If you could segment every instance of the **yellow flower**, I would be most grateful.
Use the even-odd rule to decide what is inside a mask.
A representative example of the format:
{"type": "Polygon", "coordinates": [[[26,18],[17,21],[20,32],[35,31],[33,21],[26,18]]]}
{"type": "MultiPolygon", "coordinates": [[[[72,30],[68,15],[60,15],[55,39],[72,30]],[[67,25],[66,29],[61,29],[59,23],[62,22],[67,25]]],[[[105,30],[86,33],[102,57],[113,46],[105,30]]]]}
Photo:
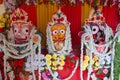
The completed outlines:
{"type": "Polygon", "coordinates": [[[51,61],[47,61],[47,64],[50,66],[52,62],[51,61]]]}
{"type": "Polygon", "coordinates": [[[58,58],[57,57],[57,54],[53,54],[52,57],[54,59],[58,58]]]}
{"type": "Polygon", "coordinates": [[[98,67],[94,67],[93,66],[94,70],[98,70],[98,67]]]}
{"type": "Polygon", "coordinates": [[[9,17],[9,15],[7,14],[5,14],[5,18],[8,19],[9,17]]]}
{"type": "Polygon", "coordinates": [[[58,69],[59,70],[63,70],[63,66],[59,66],[58,69]]]}
{"type": "Polygon", "coordinates": [[[0,15],[0,21],[3,17],[3,15],[0,15]]]}
{"type": "Polygon", "coordinates": [[[96,61],[98,60],[98,56],[94,56],[93,58],[95,62],[96,61]]]}
{"type": "Polygon", "coordinates": [[[89,66],[88,65],[88,61],[86,60],[82,62],[84,63],[82,65],[85,67],[89,66]]]}
{"type": "Polygon", "coordinates": [[[52,63],[55,67],[57,65],[57,61],[53,61],[52,63]]]}
{"type": "Polygon", "coordinates": [[[52,65],[52,70],[57,70],[57,67],[53,66],[52,65]]]}
{"type": "Polygon", "coordinates": [[[48,62],[51,58],[51,55],[49,54],[48,53],[45,57],[45,58],[48,62]]]}
{"type": "Polygon", "coordinates": [[[89,56],[85,56],[85,60],[89,61],[90,60],[89,56]]]}
{"type": "Polygon", "coordinates": [[[95,62],[93,58],[92,60],[92,64],[96,63],[95,62]]]}
{"type": "Polygon", "coordinates": [[[0,28],[6,27],[5,26],[5,24],[4,23],[0,23],[0,28]]]}
{"type": "Polygon", "coordinates": [[[5,18],[0,19],[3,20],[1,21],[5,23],[6,21],[6,19],[5,18]]]}
{"type": "Polygon", "coordinates": [[[65,62],[63,61],[61,61],[59,62],[61,66],[64,66],[65,64],[65,62]]]}
{"type": "Polygon", "coordinates": [[[46,65],[45,67],[46,71],[48,68],[46,65]]]}
{"type": "Polygon", "coordinates": [[[100,64],[101,63],[97,62],[96,61],[95,66],[99,66],[100,64]]]}
{"type": "Polygon", "coordinates": [[[86,70],[86,67],[84,66],[82,66],[82,70],[86,70]]]}
{"type": "Polygon", "coordinates": [[[61,55],[60,58],[60,60],[65,60],[65,56],[63,55],[61,55]]]}

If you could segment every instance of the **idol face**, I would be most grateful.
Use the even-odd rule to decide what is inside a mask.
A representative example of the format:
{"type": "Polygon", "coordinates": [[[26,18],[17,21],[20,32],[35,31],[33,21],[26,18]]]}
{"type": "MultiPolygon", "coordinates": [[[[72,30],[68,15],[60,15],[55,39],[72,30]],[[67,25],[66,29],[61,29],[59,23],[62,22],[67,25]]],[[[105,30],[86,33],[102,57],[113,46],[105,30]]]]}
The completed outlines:
{"type": "Polygon", "coordinates": [[[66,34],[66,26],[65,25],[61,23],[56,23],[58,24],[54,24],[51,28],[51,32],[52,38],[54,45],[55,49],[59,51],[62,50],[63,46],[64,48],[66,34]]]}
{"type": "Polygon", "coordinates": [[[13,24],[12,23],[13,30],[15,41],[16,43],[20,43],[28,41],[31,30],[31,26],[29,24],[22,22],[17,22],[13,24]]]}
{"type": "Polygon", "coordinates": [[[105,28],[106,28],[105,24],[92,24],[90,25],[93,37],[95,44],[101,44],[105,43],[105,28]]]}

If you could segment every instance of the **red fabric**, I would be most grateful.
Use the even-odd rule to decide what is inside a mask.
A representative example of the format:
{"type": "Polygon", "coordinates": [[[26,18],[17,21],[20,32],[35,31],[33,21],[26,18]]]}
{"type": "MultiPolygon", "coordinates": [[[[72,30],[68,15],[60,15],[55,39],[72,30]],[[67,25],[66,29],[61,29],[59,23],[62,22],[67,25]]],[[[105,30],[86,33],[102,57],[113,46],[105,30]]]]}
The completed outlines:
{"type": "Polygon", "coordinates": [[[28,15],[28,19],[36,26],[37,26],[37,10],[35,5],[31,5],[27,6],[26,5],[22,5],[19,7],[26,11],[28,15]]]}
{"type": "MultiPolygon", "coordinates": [[[[73,68],[66,68],[68,69],[64,69],[60,71],[58,71],[59,75],[61,76],[62,80],[69,77],[67,76],[71,76],[70,75],[73,70],[73,68]]],[[[80,68],[79,66],[76,70],[75,74],[68,80],[81,80],[80,77],[80,68]]],[[[86,70],[84,71],[83,72],[83,79],[86,80],[87,80],[88,71],[86,70]]],[[[90,80],[92,80],[91,77],[90,80]]]]}
{"type": "Polygon", "coordinates": [[[74,48],[79,45],[80,45],[80,41],[78,35],[77,35],[81,28],[80,29],[81,25],[81,6],[82,8],[81,4],[76,5],[78,6],[70,6],[72,5],[63,6],[61,10],[62,10],[65,15],[67,16],[67,20],[71,23],[70,27],[72,40],[72,44],[73,48],[74,48]]]}
{"type": "MultiPolygon", "coordinates": [[[[62,80],[69,77],[71,73],[73,70],[73,68],[66,68],[68,69],[64,69],[60,71],[58,71],[58,72],[61,77],[62,80]]],[[[80,74],[80,69],[78,67],[75,73],[71,78],[71,79],[68,80],[80,80],[80,76],[79,72],[80,74]]]]}
{"type": "Polygon", "coordinates": [[[3,28],[0,28],[0,33],[3,32],[3,28]]]}
{"type": "Polygon", "coordinates": [[[118,9],[118,4],[116,2],[116,4],[110,7],[109,6],[105,6],[103,7],[103,11],[102,11],[105,18],[106,22],[108,25],[109,26],[113,29],[114,33],[115,32],[117,24],[118,24],[119,21],[118,12],[119,14],[118,9]]]}

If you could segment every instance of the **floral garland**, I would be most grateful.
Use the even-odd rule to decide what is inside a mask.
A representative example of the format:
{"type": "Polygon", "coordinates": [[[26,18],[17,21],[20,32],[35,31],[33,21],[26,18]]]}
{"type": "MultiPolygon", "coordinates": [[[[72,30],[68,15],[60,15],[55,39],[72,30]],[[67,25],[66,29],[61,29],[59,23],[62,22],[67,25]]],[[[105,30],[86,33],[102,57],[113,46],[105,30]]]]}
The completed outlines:
{"type": "MultiPolygon", "coordinates": [[[[82,41],[82,45],[83,46],[84,43],[87,47],[88,46],[92,49],[88,49],[88,51],[91,51],[91,54],[94,52],[94,54],[97,55],[97,56],[94,56],[92,59],[92,57],[89,58],[88,56],[85,56],[85,60],[84,61],[82,57],[84,57],[83,54],[83,48],[82,46],[81,48],[82,53],[81,51],[82,55],[81,53],[81,60],[82,66],[81,64],[81,69],[86,70],[87,65],[88,66],[89,59],[90,61],[89,65],[90,64],[89,66],[88,69],[89,70],[88,74],[88,78],[87,79],[89,80],[90,76],[89,74],[93,71],[95,71],[93,70],[95,69],[96,70],[97,70],[102,67],[102,65],[100,67],[100,64],[104,63],[103,64],[105,65],[106,62],[103,60],[105,60],[109,63],[107,63],[105,68],[103,70],[103,71],[108,69],[106,69],[107,68],[109,68],[110,68],[109,66],[107,66],[107,64],[110,64],[110,61],[112,61],[112,58],[111,59],[110,56],[112,57],[113,55],[114,52],[112,48],[110,52],[109,50],[109,54],[108,51],[107,53],[108,47],[113,44],[110,43],[103,45],[100,46],[106,46],[106,48],[107,50],[105,50],[101,55],[100,53],[96,51],[95,45],[92,41],[92,44],[87,45],[85,44],[89,44],[85,42],[86,41],[82,41]],[[99,56],[99,60],[97,59],[94,59],[94,58],[98,58],[96,57],[98,56],[99,56]],[[92,68],[92,67],[89,67],[93,65],[93,67],[94,69],[93,69],[92,68]],[[98,67],[97,69],[96,69],[95,68],[97,68],[94,66],[98,66],[98,67]],[[93,47],[93,48],[89,46],[92,45],[93,47]],[[99,62],[95,62],[98,60],[99,62]]],[[[82,39],[84,40],[83,35],[85,37],[83,34],[82,39]]],[[[81,74],[81,79],[83,79],[82,76],[81,74]]],[[[89,56],[93,56],[91,55],[89,55],[90,53],[88,54],[89,56]]],[[[113,68],[112,66],[111,69],[112,70],[112,68],[113,68]]],[[[101,77],[99,78],[104,78],[102,77],[101,77]]],[[[82,75],[82,70],[81,73],[82,75]]],[[[106,74],[109,72],[105,73],[106,74]]],[[[90,40],[92,40],[91,38],[90,40]]],[[[111,72],[112,75],[112,71],[111,72]]]]}
{"type": "MultiPolygon", "coordinates": [[[[7,41],[4,37],[3,40],[4,45],[1,45],[4,47],[1,47],[3,50],[5,54],[4,57],[4,68],[5,80],[7,80],[7,73],[5,72],[10,72],[8,74],[10,78],[10,80],[13,80],[15,78],[11,76],[14,76],[13,72],[11,67],[7,61],[8,58],[10,57],[14,59],[21,59],[30,55],[31,57],[31,69],[33,74],[31,75],[33,75],[33,79],[36,80],[34,72],[34,68],[33,70],[34,67],[32,66],[33,62],[34,58],[33,60],[33,55],[35,55],[36,50],[35,52],[36,48],[38,48],[38,50],[38,54],[42,53],[41,52],[41,50],[40,51],[39,49],[41,49],[41,48],[40,43],[39,45],[41,38],[40,40],[39,35],[34,35],[34,37],[33,35],[31,39],[28,43],[24,44],[19,45],[21,44],[15,44],[7,42],[7,41]],[[14,50],[16,52],[18,52],[17,49],[14,48],[17,47],[19,46],[19,48],[25,47],[24,48],[26,47],[26,48],[27,49],[22,50],[19,55],[15,53],[14,54],[14,50]],[[27,47],[25,46],[29,46],[27,47]],[[22,52],[24,53],[21,53],[22,52]]],[[[40,63],[40,60],[37,62],[40,63]]],[[[39,74],[40,76],[40,73],[39,74]]]]}
{"type": "MultiPolygon", "coordinates": [[[[65,62],[64,63],[65,57],[64,55],[50,54],[48,54],[45,56],[47,68],[47,72],[46,73],[50,74],[47,76],[50,76],[51,75],[53,79],[60,80],[58,79],[62,80],[61,79],[59,75],[56,70],[63,70],[63,68],[65,65],[69,65],[65,62]]],[[[71,57],[72,61],[75,61],[75,65],[73,70],[70,75],[66,78],[62,79],[63,80],[68,80],[74,75],[76,70],[78,66],[78,62],[79,62],[77,57],[76,56],[70,57],[71,56],[65,56],[70,58],[65,59],[68,61],[71,57]]],[[[43,77],[45,77],[45,80],[49,79],[49,77],[48,79],[44,73],[43,72],[43,77]]],[[[71,63],[72,63],[72,62],[71,61],[71,63]]]]}

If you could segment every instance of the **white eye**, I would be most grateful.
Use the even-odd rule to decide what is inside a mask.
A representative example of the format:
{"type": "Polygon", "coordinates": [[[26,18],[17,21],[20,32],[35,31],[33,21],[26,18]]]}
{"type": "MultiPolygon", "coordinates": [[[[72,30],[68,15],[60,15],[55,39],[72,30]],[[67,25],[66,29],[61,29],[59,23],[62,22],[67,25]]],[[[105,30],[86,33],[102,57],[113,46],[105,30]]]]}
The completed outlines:
{"type": "Polygon", "coordinates": [[[29,28],[28,27],[24,27],[23,29],[22,27],[22,31],[24,34],[28,34],[29,32],[29,28]]]}
{"type": "Polygon", "coordinates": [[[98,26],[92,26],[92,33],[95,34],[99,31],[99,30],[98,26]]]}
{"type": "Polygon", "coordinates": [[[14,33],[18,33],[19,31],[20,30],[16,27],[15,29],[14,27],[14,33]]]}
{"type": "Polygon", "coordinates": [[[55,30],[52,32],[54,35],[58,33],[58,32],[59,31],[55,30]]]}
{"type": "Polygon", "coordinates": [[[65,34],[65,30],[60,30],[61,35],[62,34],[65,34]]]}

